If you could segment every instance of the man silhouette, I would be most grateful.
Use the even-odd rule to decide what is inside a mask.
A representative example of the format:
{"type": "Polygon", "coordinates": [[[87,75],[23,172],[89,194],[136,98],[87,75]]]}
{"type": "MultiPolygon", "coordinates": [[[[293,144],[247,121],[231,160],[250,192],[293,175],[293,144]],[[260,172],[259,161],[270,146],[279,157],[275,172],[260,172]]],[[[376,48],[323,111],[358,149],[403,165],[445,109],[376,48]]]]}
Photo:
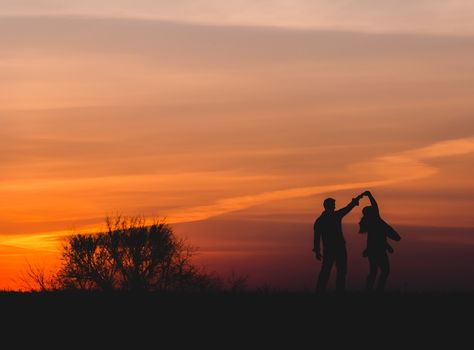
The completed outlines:
{"type": "Polygon", "coordinates": [[[314,246],[313,250],[317,259],[322,261],[322,265],[317,284],[316,292],[325,292],[333,265],[335,264],[337,272],[336,285],[336,291],[345,291],[345,282],[347,270],[347,255],[345,243],[342,230],[342,218],[346,215],[357,205],[358,207],[362,194],[355,198],[345,207],[336,211],[336,201],[332,198],[328,198],[324,200],[324,211],[314,223],[314,246]],[[323,255],[321,255],[320,243],[322,239],[323,245],[323,255]]]}

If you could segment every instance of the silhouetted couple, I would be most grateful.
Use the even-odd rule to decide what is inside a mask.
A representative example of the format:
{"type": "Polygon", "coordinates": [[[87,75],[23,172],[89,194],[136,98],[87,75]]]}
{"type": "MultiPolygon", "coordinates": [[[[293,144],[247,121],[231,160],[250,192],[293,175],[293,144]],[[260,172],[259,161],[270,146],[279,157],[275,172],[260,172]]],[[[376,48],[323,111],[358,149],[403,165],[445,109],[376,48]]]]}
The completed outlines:
{"type": "Polygon", "coordinates": [[[370,268],[366,284],[366,291],[373,290],[378,271],[380,272],[377,284],[377,291],[383,292],[390,270],[388,252],[392,253],[393,249],[387,242],[387,237],[396,241],[400,240],[398,233],[381,218],[377,202],[370,192],[366,191],[352,200],[346,207],[336,210],[335,200],[331,198],[326,199],[323,203],[325,210],[316,221],[314,225],[314,246],[313,250],[318,260],[322,260],[322,265],[317,285],[317,292],[325,292],[332,268],[335,264],[337,270],[336,285],[336,291],[344,291],[347,271],[347,252],[342,230],[342,220],[354,207],[359,205],[359,201],[365,196],[369,198],[371,205],[366,207],[362,210],[363,216],[359,224],[360,228],[359,233],[367,233],[367,246],[362,255],[368,258],[370,268]],[[323,254],[321,254],[321,239],[323,244],[323,254]]]}

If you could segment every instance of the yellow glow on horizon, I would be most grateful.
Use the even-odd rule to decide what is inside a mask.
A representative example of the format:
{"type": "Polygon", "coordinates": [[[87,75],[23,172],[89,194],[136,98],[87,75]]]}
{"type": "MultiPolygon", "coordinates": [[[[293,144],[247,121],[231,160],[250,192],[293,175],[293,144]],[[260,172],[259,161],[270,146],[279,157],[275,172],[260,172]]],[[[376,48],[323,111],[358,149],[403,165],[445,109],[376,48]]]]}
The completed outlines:
{"type": "MultiPolygon", "coordinates": [[[[439,158],[474,153],[474,138],[444,141],[417,149],[404,152],[400,154],[383,156],[363,164],[353,165],[353,169],[360,167],[366,169],[371,166],[373,173],[383,174],[384,178],[367,182],[359,182],[295,188],[232,198],[221,199],[213,204],[197,207],[185,208],[176,212],[170,212],[166,222],[171,224],[200,221],[225,214],[274,201],[306,197],[318,194],[329,194],[344,190],[358,190],[368,188],[376,188],[382,186],[389,186],[422,179],[436,174],[438,170],[422,162],[426,159],[439,158]]],[[[71,235],[72,231],[58,231],[43,234],[21,235],[0,240],[0,244],[41,251],[54,252],[59,252],[58,241],[66,236],[71,235]]],[[[86,234],[100,231],[105,228],[95,225],[80,227],[77,232],[86,234]]]]}

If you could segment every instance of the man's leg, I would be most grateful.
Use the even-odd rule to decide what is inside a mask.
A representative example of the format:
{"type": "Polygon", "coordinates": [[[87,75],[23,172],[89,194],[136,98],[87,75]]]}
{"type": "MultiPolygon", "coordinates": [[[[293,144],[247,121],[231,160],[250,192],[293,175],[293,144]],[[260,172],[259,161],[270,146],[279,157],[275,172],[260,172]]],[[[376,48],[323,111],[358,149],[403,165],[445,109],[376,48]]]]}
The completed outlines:
{"type": "Polygon", "coordinates": [[[327,252],[324,252],[323,260],[322,261],[322,265],[317,284],[316,292],[318,293],[325,292],[329,279],[332,267],[334,263],[334,255],[327,252]]]}
{"type": "Polygon", "coordinates": [[[344,247],[341,247],[337,253],[336,260],[337,277],[336,282],[336,290],[342,293],[345,289],[345,285],[347,272],[347,253],[345,245],[344,247]]]}

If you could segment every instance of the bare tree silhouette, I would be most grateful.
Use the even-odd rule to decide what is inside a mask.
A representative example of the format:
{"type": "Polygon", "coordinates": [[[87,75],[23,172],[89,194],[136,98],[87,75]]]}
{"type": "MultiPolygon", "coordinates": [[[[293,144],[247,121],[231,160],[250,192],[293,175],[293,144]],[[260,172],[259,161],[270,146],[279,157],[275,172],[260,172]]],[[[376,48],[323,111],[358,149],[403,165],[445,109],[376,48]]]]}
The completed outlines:
{"type": "Polygon", "coordinates": [[[106,218],[107,231],[90,234],[75,234],[68,237],[63,247],[61,268],[50,279],[46,279],[44,270],[29,265],[26,275],[29,281],[38,286],[40,291],[55,290],[110,291],[149,291],[182,292],[216,291],[222,289],[222,281],[217,277],[202,270],[191,263],[191,258],[197,250],[174,235],[172,228],[163,220],[157,220],[149,226],[144,217],[131,217],[118,216],[106,218]]]}
{"type": "Polygon", "coordinates": [[[19,277],[19,282],[23,285],[25,290],[38,291],[44,292],[48,291],[57,290],[59,286],[57,284],[57,280],[55,276],[52,276],[46,272],[45,268],[37,264],[32,264],[28,262],[25,270],[19,277]]]}

